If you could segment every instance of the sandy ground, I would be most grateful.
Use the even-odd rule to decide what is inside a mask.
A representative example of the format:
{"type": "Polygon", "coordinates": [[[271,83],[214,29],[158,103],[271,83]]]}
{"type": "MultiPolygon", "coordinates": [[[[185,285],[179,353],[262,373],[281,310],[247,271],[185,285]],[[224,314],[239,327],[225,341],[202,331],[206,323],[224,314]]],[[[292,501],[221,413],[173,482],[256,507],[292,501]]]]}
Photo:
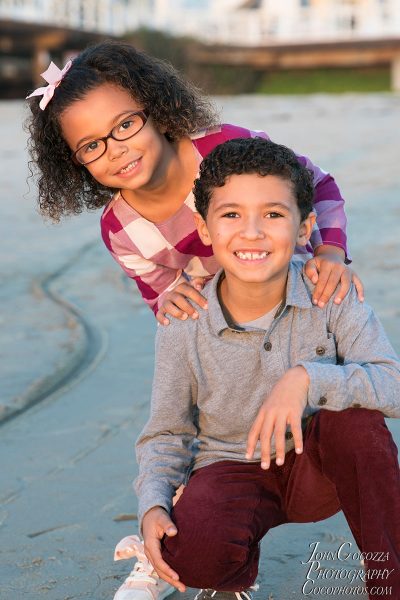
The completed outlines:
{"type": "MultiPolygon", "coordinates": [[[[2,458],[0,502],[0,599],[108,600],[130,568],[128,563],[112,563],[113,545],[123,536],[137,531],[137,521],[117,521],[119,515],[134,515],[137,503],[130,486],[136,470],[132,444],[147,417],[153,362],[154,319],[132,286],[108,255],[99,239],[98,214],[85,214],[58,225],[44,224],[34,207],[35,189],[27,186],[26,136],[22,131],[23,103],[1,102],[0,107],[2,134],[0,142],[2,200],[0,225],[3,251],[0,267],[1,288],[0,343],[1,382],[0,413],[0,454],[2,458]]],[[[334,174],[347,200],[350,245],[355,267],[365,282],[367,299],[378,311],[396,349],[400,351],[399,216],[398,177],[400,97],[391,95],[341,96],[319,96],[307,97],[258,97],[218,98],[225,121],[267,130],[273,139],[311,156],[316,163],[334,174]]],[[[339,515],[321,523],[283,526],[270,532],[263,543],[258,599],[300,600],[306,575],[311,543],[320,541],[320,549],[335,551],[343,541],[354,542],[343,517],[339,515]]],[[[400,421],[387,421],[396,441],[400,442],[400,421]]],[[[350,569],[359,566],[356,560],[345,565],[350,569]]],[[[338,566],[333,560],[324,566],[338,566]]]]}

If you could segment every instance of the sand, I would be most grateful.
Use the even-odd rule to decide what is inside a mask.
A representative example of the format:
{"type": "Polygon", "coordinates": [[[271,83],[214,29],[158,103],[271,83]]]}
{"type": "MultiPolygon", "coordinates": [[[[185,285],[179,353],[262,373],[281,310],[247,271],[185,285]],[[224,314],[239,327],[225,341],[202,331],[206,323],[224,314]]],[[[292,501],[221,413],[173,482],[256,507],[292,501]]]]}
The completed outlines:
{"type": "MultiPolygon", "coordinates": [[[[99,234],[99,213],[80,215],[55,226],[42,221],[35,208],[35,188],[27,189],[26,135],[22,132],[23,103],[3,101],[0,105],[2,133],[0,144],[2,197],[0,226],[4,252],[0,264],[1,291],[0,352],[1,375],[0,420],[1,489],[0,528],[0,598],[64,600],[80,599],[109,600],[129,569],[129,563],[112,563],[113,546],[124,535],[137,532],[137,521],[114,521],[120,515],[134,515],[137,503],[130,484],[136,473],[133,443],[147,416],[153,365],[154,318],[102,245],[99,234]]],[[[396,349],[400,352],[400,207],[397,182],[399,150],[400,96],[377,94],[332,96],[217,98],[225,121],[267,130],[273,139],[310,156],[318,165],[334,174],[347,201],[350,246],[355,269],[365,282],[367,299],[380,316],[396,349]]],[[[319,541],[321,549],[335,551],[343,541],[354,542],[343,516],[338,515],[322,523],[284,526],[271,531],[263,542],[258,599],[300,600],[307,570],[305,562],[310,554],[309,544],[319,541]]],[[[387,420],[398,444],[400,440],[400,422],[387,420]]],[[[356,568],[360,561],[354,560],[347,568],[356,568]]]]}

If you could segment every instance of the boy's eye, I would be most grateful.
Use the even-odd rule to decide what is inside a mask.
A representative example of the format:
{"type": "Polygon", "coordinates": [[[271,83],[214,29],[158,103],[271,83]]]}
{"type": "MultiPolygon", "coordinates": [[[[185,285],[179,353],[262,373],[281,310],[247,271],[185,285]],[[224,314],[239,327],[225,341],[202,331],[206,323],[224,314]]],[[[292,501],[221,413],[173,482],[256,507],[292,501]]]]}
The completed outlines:
{"type": "Polygon", "coordinates": [[[222,216],[225,218],[236,218],[240,216],[237,214],[239,213],[231,211],[233,212],[224,213],[222,216]]]}
{"type": "Polygon", "coordinates": [[[273,219],[279,218],[283,216],[282,214],[275,212],[268,212],[266,216],[273,219]]]}

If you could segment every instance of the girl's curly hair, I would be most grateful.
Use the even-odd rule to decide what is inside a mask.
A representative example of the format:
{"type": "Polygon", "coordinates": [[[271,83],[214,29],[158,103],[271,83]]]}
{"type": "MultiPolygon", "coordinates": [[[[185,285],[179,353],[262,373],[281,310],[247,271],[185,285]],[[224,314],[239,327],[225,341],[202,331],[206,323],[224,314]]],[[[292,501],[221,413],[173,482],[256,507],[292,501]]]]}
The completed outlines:
{"type": "Polygon", "coordinates": [[[30,99],[31,114],[26,121],[26,127],[30,135],[28,146],[31,159],[29,164],[32,175],[38,175],[38,202],[41,214],[58,222],[63,215],[80,213],[84,209],[95,209],[107,204],[113,191],[98,183],[85,168],[74,164],[71,159],[71,150],[63,138],[59,121],[60,115],[74,102],[83,98],[88,92],[105,83],[117,85],[129,92],[136,101],[149,110],[155,126],[160,130],[165,130],[168,141],[175,141],[198,130],[216,125],[218,121],[217,114],[209,100],[195,87],[184,79],[171,65],[137,50],[127,43],[106,41],[86,49],[74,59],[72,64],[45,110],[41,110],[37,98],[30,99]]]}

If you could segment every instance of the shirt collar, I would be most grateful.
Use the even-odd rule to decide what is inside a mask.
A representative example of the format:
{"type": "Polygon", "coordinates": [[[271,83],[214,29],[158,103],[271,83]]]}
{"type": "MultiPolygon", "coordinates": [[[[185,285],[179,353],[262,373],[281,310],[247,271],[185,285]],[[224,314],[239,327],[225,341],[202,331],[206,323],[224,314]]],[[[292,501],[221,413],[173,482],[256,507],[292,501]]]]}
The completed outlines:
{"type": "MultiPolygon", "coordinates": [[[[311,299],[311,293],[304,280],[302,272],[303,263],[297,260],[292,260],[289,264],[288,278],[286,292],[286,297],[275,315],[275,319],[282,314],[287,306],[291,306],[303,309],[309,309],[313,307],[311,299]]],[[[220,269],[216,274],[210,283],[208,294],[208,310],[211,326],[213,331],[216,335],[220,335],[224,330],[229,329],[236,331],[243,331],[243,328],[231,320],[230,316],[221,306],[218,297],[218,285],[223,275],[223,269],[220,269]]]]}

